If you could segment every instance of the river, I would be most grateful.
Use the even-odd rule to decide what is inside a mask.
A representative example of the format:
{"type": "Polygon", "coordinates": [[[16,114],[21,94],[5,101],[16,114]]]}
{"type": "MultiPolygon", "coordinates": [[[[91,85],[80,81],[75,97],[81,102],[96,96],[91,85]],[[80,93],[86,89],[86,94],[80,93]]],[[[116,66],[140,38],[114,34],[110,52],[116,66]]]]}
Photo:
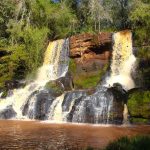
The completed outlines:
{"type": "Polygon", "coordinates": [[[88,147],[99,148],[103,148],[111,141],[123,136],[127,136],[144,135],[150,135],[150,126],[113,126],[109,125],[107,126],[101,125],[75,124],[63,123],[65,124],[58,124],[45,122],[33,121],[27,121],[5,120],[1,120],[0,123],[0,150],[55,150],[79,150],[84,149],[88,147]]]}

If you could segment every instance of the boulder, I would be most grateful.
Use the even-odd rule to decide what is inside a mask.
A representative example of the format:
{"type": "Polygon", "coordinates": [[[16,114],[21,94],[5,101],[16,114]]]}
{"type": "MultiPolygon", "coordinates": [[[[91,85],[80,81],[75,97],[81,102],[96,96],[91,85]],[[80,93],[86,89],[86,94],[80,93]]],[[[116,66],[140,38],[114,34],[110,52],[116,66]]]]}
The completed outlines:
{"type": "Polygon", "coordinates": [[[16,116],[16,112],[14,110],[11,105],[9,106],[8,106],[4,109],[0,111],[0,119],[10,119],[16,116]]]}
{"type": "Polygon", "coordinates": [[[114,82],[113,87],[108,88],[108,92],[110,92],[113,96],[113,102],[112,109],[110,113],[111,113],[110,117],[110,121],[111,119],[113,123],[120,124],[122,123],[123,119],[124,103],[128,102],[127,101],[128,96],[127,92],[123,89],[121,84],[117,83],[115,83],[114,82]]]}
{"type": "Polygon", "coordinates": [[[23,108],[23,111],[22,112],[23,116],[26,116],[31,119],[46,120],[48,116],[47,117],[50,106],[55,98],[51,93],[50,91],[44,90],[42,91],[36,91],[31,94],[23,108]]]}
{"type": "Polygon", "coordinates": [[[62,95],[65,90],[65,88],[63,84],[58,80],[53,80],[55,81],[50,81],[46,84],[46,88],[49,92],[50,94],[51,92],[51,95],[55,96],[53,97],[57,97],[61,95],[62,95]]]}

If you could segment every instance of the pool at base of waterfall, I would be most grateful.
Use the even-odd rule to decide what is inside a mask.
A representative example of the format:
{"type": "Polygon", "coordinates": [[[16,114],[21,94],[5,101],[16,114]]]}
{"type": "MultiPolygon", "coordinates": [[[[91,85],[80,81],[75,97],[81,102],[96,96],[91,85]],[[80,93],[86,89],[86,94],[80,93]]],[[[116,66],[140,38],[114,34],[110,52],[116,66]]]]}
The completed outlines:
{"type": "Polygon", "coordinates": [[[0,120],[0,149],[3,150],[14,150],[12,149],[21,150],[78,150],[85,149],[88,147],[92,147],[96,149],[99,148],[103,148],[111,141],[123,136],[125,136],[146,135],[150,134],[150,126],[114,126],[97,125],[79,124],[81,125],[75,124],[60,124],[50,123],[35,121],[26,121],[6,120],[0,120]]]}

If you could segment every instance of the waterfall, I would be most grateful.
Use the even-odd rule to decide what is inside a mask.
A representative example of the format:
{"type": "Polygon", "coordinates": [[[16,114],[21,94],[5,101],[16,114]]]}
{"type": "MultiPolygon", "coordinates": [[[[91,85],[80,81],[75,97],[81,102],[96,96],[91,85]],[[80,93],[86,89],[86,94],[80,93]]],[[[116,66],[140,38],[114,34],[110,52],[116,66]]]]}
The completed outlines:
{"type": "MultiPolygon", "coordinates": [[[[51,92],[52,89],[49,90],[45,89],[45,85],[50,81],[55,80],[61,78],[59,81],[65,76],[68,70],[69,58],[68,59],[69,51],[69,40],[67,39],[58,40],[53,42],[50,42],[45,53],[43,64],[43,66],[38,69],[37,76],[35,80],[23,88],[13,90],[13,95],[6,98],[0,100],[0,118],[8,119],[13,118],[21,119],[23,118],[45,120],[52,120],[56,122],[64,121],[68,122],[89,123],[101,123],[105,124],[112,123],[122,123],[123,119],[122,102],[120,99],[121,104],[119,105],[116,101],[111,88],[109,87],[116,83],[120,83],[126,91],[134,87],[134,82],[131,77],[132,69],[134,69],[134,64],[136,60],[133,54],[132,49],[132,35],[130,31],[121,31],[123,32],[114,33],[113,38],[113,50],[111,66],[111,73],[109,77],[105,78],[103,82],[96,87],[94,93],[89,95],[87,90],[80,90],[66,91],[60,96],[54,96],[51,92]],[[118,110],[118,106],[122,108],[118,110]]],[[[127,121],[127,108],[125,104],[124,117],[124,121],[127,121]]]]}
{"type": "Polygon", "coordinates": [[[134,55],[133,56],[132,39],[132,34],[130,31],[126,30],[127,31],[123,31],[115,33],[114,32],[113,39],[113,43],[114,41],[113,48],[112,60],[111,67],[111,74],[110,78],[107,79],[107,86],[113,86],[113,83],[120,83],[123,87],[124,89],[128,90],[134,88],[134,82],[131,76],[132,68],[133,70],[136,59],[134,55]]]}
{"type": "Polygon", "coordinates": [[[63,121],[62,105],[64,98],[64,94],[62,94],[62,95],[58,97],[54,100],[52,105],[51,105],[49,114],[48,119],[49,120],[53,120],[57,122],[60,121],[60,122],[63,121]]]}
{"type": "Polygon", "coordinates": [[[128,114],[129,116],[127,104],[124,104],[123,118],[123,124],[125,125],[129,124],[129,121],[128,114]]]}
{"type": "Polygon", "coordinates": [[[1,99],[0,102],[0,113],[3,112],[9,108],[13,109],[14,110],[16,114],[15,118],[19,118],[18,119],[26,117],[28,118],[29,116],[32,118],[34,118],[35,111],[36,107],[37,99],[36,94],[43,90],[46,83],[50,81],[51,80],[55,80],[61,77],[65,76],[65,75],[68,70],[68,66],[69,60],[68,56],[69,52],[69,40],[67,39],[63,39],[52,42],[50,42],[46,51],[45,54],[43,66],[38,69],[37,76],[35,80],[27,85],[23,88],[13,90],[13,94],[5,99],[1,99]],[[28,116],[23,116],[23,109],[25,112],[25,108],[24,108],[27,104],[27,102],[29,106],[27,112],[26,110],[26,115],[28,116]]]}

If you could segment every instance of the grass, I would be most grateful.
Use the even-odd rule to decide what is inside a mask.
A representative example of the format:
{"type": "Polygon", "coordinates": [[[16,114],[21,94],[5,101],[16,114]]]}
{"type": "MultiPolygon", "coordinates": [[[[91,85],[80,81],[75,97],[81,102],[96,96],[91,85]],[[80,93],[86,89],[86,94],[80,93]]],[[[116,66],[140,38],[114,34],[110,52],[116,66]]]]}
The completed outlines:
{"type": "Polygon", "coordinates": [[[132,123],[139,124],[149,124],[150,122],[150,120],[149,119],[141,118],[134,118],[134,117],[130,119],[131,124],[132,123]]]}
{"type": "Polygon", "coordinates": [[[75,89],[86,89],[95,87],[99,82],[106,71],[108,67],[108,65],[105,65],[103,68],[103,69],[97,71],[89,72],[81,72],[81,73],[77,71],[78,69],[78,67],[74,59],[70,59],[69,67],[69,71],[70,71],[73,78],[73,82],[75,87],[75,89]]]}
{"type": "MultiPolygon", "coordinates": [[[[136,136],[131,138],[125,137],[123,137],[119,139],[108,144],[106,148],[102,150],[150,150],[150,136],[136,136]]],[[[93,150],[95,149],[90,147],[85,150],[93,150]]]]}
{"type": "Polygon", "coordinates": [[[74,76],[73,81],[76,89],[77,88],[91,88],[96,86],[100,80],[101,75],[101,71],[93,73],[86,73],[85,75],[85,73],[77,75],[74,76]]]}
{"type": "Polygon", "coordinates": [[[150,116],[150,91],[137,91],[137,92],[130,94],[128,100],[128,108],[130,112],[131,116],[140,117],[147,118],[147,120],[150,116]]]}
{"type": "Polygon", "coordinates": [[[119,139],[118,140],[111,143],[107,146],[105,150],[150,150],[150,136],[137,136],[135,137],[130,138],[126,137],[123,137],[119,139]]]}

